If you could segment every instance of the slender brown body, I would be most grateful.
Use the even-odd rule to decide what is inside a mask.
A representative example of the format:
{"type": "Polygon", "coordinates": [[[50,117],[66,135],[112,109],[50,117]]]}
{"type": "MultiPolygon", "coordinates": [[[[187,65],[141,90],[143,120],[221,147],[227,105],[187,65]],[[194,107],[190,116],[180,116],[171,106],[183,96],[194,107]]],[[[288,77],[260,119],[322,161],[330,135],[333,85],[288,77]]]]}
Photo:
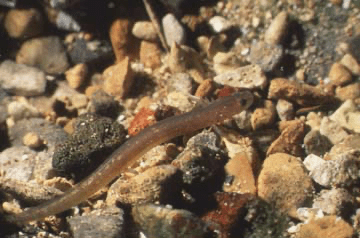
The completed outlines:
{"type": "Polygon", "coordinates": [[[31,208],[19,214],[5,217],[7,221],[20,224],[34,220],[38,220],[47,216],[60,213],[80,203],[104,186],[108,184],[124,170],[133,164],[144,154],[152,148],[177,136],[191,133],[197,130],[219,123],[248,108],[253,103],[253,95],[249,92],[245,91],[216,101],[206,106],[181,115],[168,118],[160,122],[141,131],[137,136],[133,137],[112,153],[106,161],[88,177],[60,196],[42,205],[31,208]]]}

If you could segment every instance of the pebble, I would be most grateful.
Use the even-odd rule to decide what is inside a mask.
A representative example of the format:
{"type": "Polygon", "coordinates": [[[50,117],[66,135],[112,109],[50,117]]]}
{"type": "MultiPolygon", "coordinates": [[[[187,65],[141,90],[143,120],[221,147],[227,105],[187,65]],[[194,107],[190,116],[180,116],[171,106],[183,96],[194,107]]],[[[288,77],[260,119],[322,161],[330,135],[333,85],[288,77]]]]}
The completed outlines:
{"type": "Polygon", "coordinates": [[[55,15],[55,19],[49,19],[51,23],[55,24],[58,29],[73,32],[78,32],[81,30],[81,26],[77,20],[71,15],[64,11],[60,10],[53,15],[55,15]]]}
{"type": "Polygon", "coordinates": [[[329,139],[325,136],[321,134],[319,130],[313,129],[305,135],[304,140],[304,145],[306,154],[314,154],[318,156],[324,156],[331,148],[333,146],[329,139]]]}
{"type": "Polygon", "coordinates": [[[257,107],[254,111],[251,116],[251,125],[253,130],[255,131],[259,129],[268,127],[273,125],[274,122],[276,118],[276,111],[275,106],[273,102],[269,100],[264,100],[263,105],[257,107]]]}
{"type": "Polygon", "coordinates": [[[20,96],[36,96],[44,94],[46,87],[46,77],[43,71],[33,67],[25,66],[27,65],[18,64],[14,62],[9,60],[4,60],[0,65],[0,80],[2,88],[8,92],[20,96]]]}
{"type": "Polygon", "coordinates": [[[250,52],[250,57],[249,59],[251,63],[260,66],[261,69],[266,72],[270,72],[272,71],[278,66],[284,55],[284,51],[282,46],[280,45],[275,45],[267,43],[261,41],[254,44],[252,44],[250,52]]]}
{"type": "Polygon", "coordinates": [[[237,127],[242,130],[251,131],[252,129],[251,120],[252,114],[249,110],[245,110],[240,113],[233,116],[233,119],[237,127]]]}
{"type": "Polygon", "coordinates": [[[16,56],[16,62],[19,64],[24,64],[37,67],[50,74],[57,74],[64,73],[69,66],[69,64],[65,49],[62,42],[60,38],[56,36],[49,36],[47,37],[43,37],[30,39],[24,42],[18,52],[16,56]]]}
{"type": "Polygon", "coordinates": [[[112,45],[113,51],[115,55],[116,59],[116,62],[121,62],[127,57],[133,58],[130,56],[135,52],[130,51],[134,51],[135,47],[133,45],[134,42],[131,36],[131,31],[132,23],[127,19],[117,19],[115,20],[114,20],[110,28],[109,32],[110,38],[112,45]]]}
{"type": "Polygon", "coordinates": [[[139,21],[135,23],[132,29],[132,34],[136,37],[142,40],[150,41],[155,43],[158,37],[155,29],[151,21],[139,21]]]}
{"type": "Polygon", "coordinates": [[[8,104],[7,111],[9,116],[15,121],[20,121],[18,120],[34,117],[39,117],[42,115],[40,111],[39,111],[33,106],[24,98],[20,98],[16,101],[13,101],[8,104]]]}
{"type": "Polygon", "coordinates": [[[41,139],[37,133],[29,132],[24,136],[23,141],[24,145],[27,146],[32,149],[36,149],[44,145],[44,141],[41,139]]]}
{"type": "Polygon", "coordinates": [[[357,157],[349,153],[345,153],[340,155],[336,158],[332,158],[332,160],[325,160],[313,154],[308,155],[304,160],[303,164],[305,165],[306,169],[310,171],[309,176],[317,183],[323,186],[328,188],[334,186],[347,186],[354,183],[359,177],[359,172],[358,174],[359,166],[357,163],[357,157]]]}
{"type": "Polygon", "coordinates": [[[143,40],[140,45],[140,53],[139,51],[140,57],[140,62],[144,64],[144,66],[150,68],[154,70],[155,69],[161,66],[161,50],[157,43],[150,42],[143,40]]]}
{"type": "Polygon", "coordinates": [[[101,89],[100,89],[96,91],[90,96],[90,100],[89,111],[98,115],[108,117],[113,119],[117,118],[118,115],[120,111],[120,106],[118,102],[114,100],[114,96],[111,96],[101,89]]]}
{"type": "Polygon", "coordinates": [[[186,94],[193,94],[195,86],[193,82],[193,80],[189,74],[185,73],[175,73],[177,74],[173,74],[168,80],[168,92],[180,92],[186,94]]]}
{"type": "Polygon", "coordinates": [[[228,71],[235,70],[240,67],[241,67],[240,63],[236,56],[233,52],[217,52],[213,58],[214,68],[214,70],[217,75],[228,72],[228,71]]]}
{"type": "Polygon", "coordinates": [[[354,231],[350,224],[349,224],[342,219],[336,216],[324,216],[326,217],[311,220],[307,224],[303,224],[300,229],[296,236],[298,238],[307,238],[311,237],[318,238],[325,237],[348,238],[353,237],[354,231]]]}
{"type": "MultiPolygon", "coordinates": [[[[206,44],[207,45],[201,46],[200,47],[200,48],[205,49],[206,54],[209,59],[213,59],[214,56],[218,53],[227,51],[224,45],[225,40],[226,42],[227,36],[224,34],[219,34],[221,35],[217,35],[210,37],[210,38],[207,42],[205,41],[201,43],[206,44]]],[[[200,43],[202,42],[198,42],[200,43]]]]}
{"type": "Polygon", "coordinates": [[[333,146],[327,155],[330,159],[335,158],[339,155],[342,154],[351,153],[355,153],[359,152],[359,148],[358,145],[360,142],[360,138],[359,134],[352,134],[354,135],[350,135],[345,138],[342,143],[337,144],[333,146]]]}
{"type": "Polygon", "coordinates": [[[176,18],[174,14],[171,13],[167,13],[162,19],[162,26],[164,33],[165,38],[167,43],[169,47],[173,47],[172,46],[174,42],[181,45],[185,43],[186,39],[186,34],[185,30],[181,24],[176,18]]]}
{"type": "Polygon", "coordinates": [[[200,84],[197,88],[195,92],[194,96],[202,98],[209,96],[215,89],[215,86],[213,80],[209,79],[207,79],[200,83],[200,84]]]}
{"type": "Polygon", "coordinates": [[[70,87],[76,89],[78,89],[84,82],[87,76],[88,72],[88,68],[86,64],[78,64],[73,67],[69,69],[65,72],[66,79],[68,82],[70,87]]]}
{"type": "Polygon", "coordinates": [[[352,77],[351,73],[346,67],[339,63],[334,63],[331,67],[329,73],[329,78],[331,83],[337,86],[342,86],[348,84],[352,81],[352,77]]]}
{"type": "Polygon", "coordinates": [[[34,8],[28,9],[12,9],[8,11],[4,20],[4,25],[5,29],[10,37],[15,38],[22,39],[34,37],[42,33],[43,31],[44,21],[43,17],[41,13],[38,9],[34,8]]]}
{"type": "Polygon", "coordinates": [[[123,179],[118,180],[110,186],[106,200],[106,204],[114,204],[118,203],[136,205],[136,204],[153,203],[167,204],[181,195],[181,173],[175,166],[169,165],[161,165],[152,167],[137,175],[127,180],[125,183],[123,179]]]}
{"type": "Polygon", "coordinates": [[[216,33],[220,33],[225,31],[229,29],[231,26],[230,22],[227,21],[224,17],[220,16],[214,16],[209,20],[209,24],[212,30],[216,33]]]}
{"type": "Polygon", "coordinates": [[[128,134],[132,136],[133,136],[139,133],[139,132],[147,127],[152,125],[156,123],[158,119],[157,119],[156,115],[156,111],[154,111],[148,108],[142,107],[139,112],[135,115],[134,119],[130,122],[130,125],[128,129],[128,134]]]}
{"type": "Polygon", "coordinates": [[[354,83],[353,83],[343,87],[337,87],[335,91],[336,95],[336,97],[342,101],[345,101],[351,99],[355,99],[360,97],[360,83],[356,82],[354,83]]]}
{"type": "Polygon", "coordinates": [[[320,133],[328,138],[328,139],[331,143],[335,145],[342,141],[345,137],[347,137],[349,133],[341,127],[341,125],[337,122],[332,120],[328,117],[324,117],[321,121],[320,129],[320,133]]]}
{"type": "Polygon", "coordinates": [[[323,104],[328,104],[334,101],[334,97],[330,93],[325,91],[321,89],[307,84],[289,80],[284,78],[276,78],[272,80],[271,79],[269,88],[268,97],[270,99],[286,99],[292,102],[295,102],[302,106],[309,106],[323,104]]]}
{"type": "Polygon", "coordinates": [[[337,122],[340,126],[349,130],[353,131],[357,133],[360,133],[360,111],[358,107],[354,102],[353,100],[346,100],[330,117],[330,119],[337,122]]]}
{"type": "Polygon", "coordinates": [[[168,207],[150,204],[144,204],[146,205],[134,206],[131,212],[135,222],[139,225],[140,229],[142,230],[146,237],[173,238],[181,237],[184,238],[197,238],[204,237],[205,233],[207,230],[205,223],[203,222],[197,217],[192,213],[186,210],[177,209],[173,209],[168,207]]]}
{"type": "Polygon", "coordinates": [[[296,209],[303,205],[304,202],[312,195],[313,187],[311,179],[308,175],[306,170],[301,161],[296,157],[283,153],[276,153],[267,157],[264,162],[258,178],[258,193],[259,197],[274,205],[283,212],[296,213],[296,209]]]}
{"type": "Polygon", "coordinates": [[[267,79],[264,73],[260,67],[256,65],[247,65],[231,71],[218,75],[214,77],[214,81],[219,84],[237,88],[249,88],[247,89],[261,88],[265,87],[267,83],[267,79]]]}
{"type": "Polygon", "coordinates": [[[276,106],[276,110],[280,120],[285,121],[293,120],[295,115],[294,106],[291,102],[288,101],[283,99],[279,99],[277,102],[276,106]]]}
{"type": "Polygon", "coordinates": [[[354,75],[360,75],[360,66],[356,60],[352,55],[348,53],[349,54],[345,54],[341,60],[340,63],[344,66],[354,75]]]}
{"type": "Polygon", "coordinates": [[[271,45],[276,45],[281,43],[286,35],[288,31],[289,21],[289,16],[287,12],[283,11],[284,12],[281,12],[275,17],[271,23],[271,24],[264,34],[264,38],[265,42],[271,45]]]}
{"type": "Polygon", "coordinates": [[[114,65],[110,66],[104,70],[103,75],[104,83],[103,88],[105,92],[113,96],[117,96],[123,98],[127,96],[133,83],[134,75],[134,73],[130,65],[130,61],[128,57],[125,58],[125,59],[118,63],[114,65]]]}
{"type": "Polygon", "coordinates": [[[74,216],[68,219],[69,228],[74,238],[93,237],[112,238],[116,237],[121,238],[126,238],[125,231],[124,211],[119,208],[114,206],[115,207],[109,207],[105,209],[97,210],[93,211],[89,214],[81,216],[74,216]]]}
{"type": "Polygon", "coordinates": [[[330,190],[321,190],[317,197],[314,200],[312,207],[321,209],[325,214],[330,215],[335,215],[343,217],[350,217],[355,209],[355,199],[346,189],[342,188],[334,188],[330,190]]]}
{"type": "Polygon", "coordinates": [[[183,112],[188,112],[192,110],[195,106],[196,103],[194,101],[192,96],[187,93],[184,93],[180,91],[174,91],[167,94],[166,101],[163,103],[168,106],[173,107],[183,112]]]}
{"type": "Polygon", "coordinates": [[[284,121],[285,125],[279,124],[284,127],[281,131],[281,135],[271,144],[267,151],[267,155],[278,153],[285,153],[296,156],[303,156],[303,151],[302,144],[305,133],[305,123],[301,120],[294,120],[290,121],[284,121]]]}

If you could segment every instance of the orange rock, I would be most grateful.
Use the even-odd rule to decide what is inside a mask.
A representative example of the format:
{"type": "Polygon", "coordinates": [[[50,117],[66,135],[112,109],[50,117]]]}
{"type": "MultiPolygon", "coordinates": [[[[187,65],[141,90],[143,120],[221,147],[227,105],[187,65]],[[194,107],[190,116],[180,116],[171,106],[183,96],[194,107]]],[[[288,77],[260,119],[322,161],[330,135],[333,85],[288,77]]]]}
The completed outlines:
{"type": "Polygon", "coordinates": [[[331,68],[329,72],[329,78],[332,84],[333,84],[337,86],[341,86],[350,83],[352,80],[352,76],[349,70],[343,65],[339,63],[334,63],[331,68]]]}
{"type": "Polygon", "coordinates": [[[260,107],[256,108],[251,117],[251,123],[253,130],[257,130],[257,129],[271,126],[274,122],[276,117],[276,110],[275,106],[272,101],[268,100],[265,100],[264,103],[263,107],[260,107]]]}
{"type": "Polygon", "coordinates": [[[125,58],[125,59],[120,62],[116,64],[111,66],[104,70],[103,75],[104,83],[103,87],[104,91],[113,96],[119,96],[123,98],[128,94],[130,89],[133,82],[134,74],[130,66],[130,62],[128,57],[125,58]]]}
{"type": "Polygon", "coordinates": [[[161,51],[157,43],[153,43],[148,41],[142,41],[140,47],[140,62],[144,64],[145,66],[146,67],[150,67],[148,68],[154,69],[158,68],[161,64],[161,51]]]}
{"type": "Polygon", "coordinates": [[[135,135],[143,129],[155,123],[156,122],[155,111],[153,111],[150,109],[146,108],[142,108],[135,116],[135,117],[131,122],[128,131],[129,135],[135,136],[133,135],[135,135]]]}

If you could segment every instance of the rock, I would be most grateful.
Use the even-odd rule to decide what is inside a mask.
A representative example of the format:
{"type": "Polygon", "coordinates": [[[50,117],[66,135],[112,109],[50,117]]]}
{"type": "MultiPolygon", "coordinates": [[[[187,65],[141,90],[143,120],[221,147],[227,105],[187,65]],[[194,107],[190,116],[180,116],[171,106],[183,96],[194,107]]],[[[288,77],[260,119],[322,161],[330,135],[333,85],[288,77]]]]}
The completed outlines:
{"type": "Polygon", "coordinates": [[[275,106],[272,101],[268,100],[265,100],[262,106],[256,108],[252,114],[251,117],[251,123],[253,131],[263,128],[267,127],[272,126],[275,120],[276,116],[275,106]]]}
{"type": "Polygon", "coordinates": [[[226,85],[231,87],[246,88],[252,89],[255,88],[262,88],[266,86],[267,82],[266,76],[259,66],[255,65],[247,65],[231,71],[218,75],[214,78],[214,81],[222,85],[226,85]]]}
{"type": "Polygon", "coordinates": [[[166,42],[171,48],[174,42],[181,45],[185,43],[186,39],[186,33],[183,27],[176,18],[174,14],[168,13],[162,19],[162,25],[166,42]]]}
{"type": "Polygon", "coordinates": [[[318,208],[328,215],[335,215],[343,217],[350,217],[353,213],[354,210],[356,210],[355,205],[355,199],[346,189],[342,188],[334,188],[330,190],[323,190],[319,193],[318,197],[314,199],[312,208],[318,208]]]}
{"type": "Polygon", "coordinates": [[[194,87],[193,80],[189,74],[185,73],[175,73],[177,74],[173,74],[168,80],[168,92],[173,92],[173,91],[177,92],[181,92],[185,94],[187,93],[189,94],[193,94],[194,90],[194,87]]]}
{"type": "Polygon", "coordinates": [[[341,127],[340,124],[335,121],[332,120],[328,117],[324,117],[321,121],[320,129],[320,133],[328,138],[331,143],[335,145],[341,142],[344,138],[348,136],[348,132],[341,127]]]}
{"type": "Polygon", "coordinates": [[[283,130],[281,130],[281,134],[270,146],[267,151],[268,156],[275,153],[285,153],[296,156],[301,156],[303,153],[302,142],[304,137],[305,131],[305,123],[301,120],[293,120],[291,121],[283,121],[287,123],[286,124],[283,130]]]}
{"type": "Polygon", "coordinates": [[[120,106],[118,102],[113,99],[115,98],[111,96],[102,90],[100,89],[96,91],[90,96],[90,101],[89,112],[91,112],[101,116],[109,117],[113,119],[117,118],[118,115],[120,111],[120,106]]]}
{"type": "Polygon", "coordinates": [[[215,86],[213,80],[209,79],[207,79],[200,83],[200,84],[197,88],[195,92],[194,96],[202,98],[209,96],[215,89],[215,86]]]}
{"type": "Polygon", "coordinates": [[[224,17],[218,16],[214,16],[209,20],[209,24],[212,29],[215,33],[220,33],[225,31],[229,29],[231,26],[230,22],[227,21],[224,17]]]}
{"type": "Polygon", "coordinates": [[[341,101],[345,101],[351,99],[355,99],[360,97],[360,83],[356,82],[354,83],[353,83],[343,87],[337,87],[335,93],[336,93],[336,97],[340,99],[341,101]]]}
{"type": "Polygon", "coordinates": [[[192,213],[186,210],[174,209],[167,207],[157,205],[149,204],[138,206],[133,207],[131,212],[135,222],[140,226],[140,228],[147,237],[161,237],[174,238],[178,237],[189,238],[204,237],[205,233],[207,229],[205,223],[203,222],[197,217],[192,213]]]}
{"type": "Polygon", "coordinates": [[[351,82],[352,80],[352,76],[350,72],[346,67],[339,63],[334,63],[331,67],[331,68],[329,72],[329,78],[331,83],[337,86],[342,86],[351,82]]]}
{"type": "Polygon", "coordinates": [[[86,78],[88,73],[88,68],[86,64],[78,64],[73,67],[69,69],[65,72],[66,79],[68,82],[70,87],[76,89],[80,87],[82,85],[86,78]]]}
{"type": "Polygon", "coordinates": [[[311,112],[307,115],[306,120],[306,125],[310,127],[312,131],[313,130],[319,130],[320,128],[321,123],[322,119],[324,116],[320,113],[311,112]]]}
{"type": "Polygon", "coordinates": [[[169,165],[161,165],[152,167],[137,175],[127,180],[126,184],[121,178],[110,186],[106,202],[108,204],[114,204],[118,203],[134,205],[148,203],[154,203],[167,204],[179,196],[181,196],[181,173],[175,166],[169,165]]]}
{"type": "Polygon", "coordinates": [[[174,91],[169,93],[168,94],[166,98],[165,105],[173,107],[183,112],[188,112],[192,110],[195,106],[195,104],[192,99],[194,99],[190,97],[192,96],[187,93],[186,93],[174,91]]]}
{"type": "Polygon", "coordinates": [[[327,155],[327,158],[334,159],[335,159],[341,154],[352,153],[356,153],[360,152],[360,147],[359,149],[358,145],[360,141],[360,135],[358,134],[353,134],[346,137],[345,138],[342,143],[339,143],[333,146],[330,151],[327,155]]]}
{"type": "Polygon", "coordinates": [[[42,33],[43,29],[44,21],[43,17],[40,11],[34,8],[28,9],[13,9],[9,10],[5,18],[4,22],[4,26],[7,32],[10,37],[23,39],[26,38],[30,38],[38,35],[42,33]]]}
{"type": "Polygon", "coordinates": [[[360,111],[358,107],[354,102],[353,100],[346,100],[330,117],[330,119],[337,122],[340,126],[349,130],[353,131],[357,133],[360,133],[360,111]]]}
{"type": "Polygon", "coordinates": [[[267,30],[266,31],[264,36],[265,40],[265,42],[272,45],[276,45],[281,43],[286,35],[288,31],[289,21],[289,16],[287,12],[283,11],[278,14],[273,20],[271,24],[267,30]]]}
{"type": "Polygon", "coordinates": [[[273,71],[280,62],[283,57],[284,53],[283,48],[281,45],[277,45],[269,44],[261,41],[254,44],[252,44],[250,54],[250,62],[259,66],[265,72],[269,72],[273,71]]]}
{"type": "Polygon", "coordinates": [[[317,219],[312,220],[308,223],[301,226],[299,231],[296,236],[298,238],[307,238],[311,237],[316,238],[320,238],[328,236],[340,238],[349,238],[353,237],[354,231],[350,224],[349,224],[342,219],[335,216],[325,216],[325,217],[317,219]]]}
{"type": "Polygon", "coordinates": [[[16,101],[13,101],[8,104],[8,106],[7,111],[9,116],[15,121],[20,121],[18,120],[34,117],[41,117],[41,113],[24,98],[20,98],[16,101]]]}
{"type": "Polygon", "coordinates": [[[134,136],[147,127],[152,125],[156,123],[157,122],[156,111],[154,111],[148,108],[142,107],[139,112],[135,115],[134,119],[130,122],[130,125],[128,129],[128,134],[132,136],[134,136]]]}
{"type": "Polygon", "coordinates": [[[125,238],[125,231],[124,212],[120,208],[116,207],[110,207],[103,210],[97,210],[93,211],[89,214],[81,216],[74,216],[68,219],[69,228],[74,238],[91,237],[113,238],[116,237],[121,238],[125,238]]]}
{"type": "Polygon", "coordinates": [[[282,78],[277,78],[270,81],[270,84],[268,96],[269,99],[286,99],[292,102],[295,102],[303,106],[307,106],[323,104],[328,104],[334,101],[334,97],[328,92],[324,91],[319,88],[303,83],[295,82],[297,81],[292,81],[282,78]]]}
{"type": "Polygon", "coordinates": [[[154,69],[158,68],[161,64],[161,50],[157,43],[154,43],[146,41],[142,41],[140,47],[140,62],[144,64],[144,66],[150,68],[154,70],[154,69]]]}
{"type": "Polygon", "coordinates": [[[252,129],[251,120],[252,114],[249,110],[245,110],[240,113],[233,116],[233,119],[236,124],[237,127],[242,130],[251,131],[252,129]]]}
{"type": "Polygon", "coordinates": [[[132,24],[128,19],[116,19],[112,24],[110,28],[109,34],[113,49],[116,58],[116,62],[120,62],[122,61],[127,57],[134,58],[131,56],[135,53],[131,51],[135,50],[134,49],[134,45],[131,45],[135,42],[132,38],[131,32],[132,24]]]}
{"type": "Polygon", "coordinates": [[[21,47],[16,56],[16,62],[19,64],[24,64],[37,67],[50,74],[56,74],[63,73],[69,67],[69,63],[67,57],[64,47],[59,37],[55,36],[50,36],[48,37],[44,37],[31,39],[24,42],[21,47]]]}
{"type": "Polygon", "coordinates": [[[120,62],[116,64],[111,66],[104,70],[103,75],[104,83],[103,88],[105,92],[113,96],[118,96],[122,98],[126,97],[129,93],[131,87],[133,83],[134,73],[131,68],[130,65],[130,61],[128,57],[125,58],[125,59],[120,62]]]}
{"type": "Polygon", "coordinates": [[[32,149],[37,149],[44,145],[44,141],[41,139],[37,133],[29,132],[24,136],[23,141],[24,145],[27,146],[32,149]]]}
{"type": "Polygon", "coordinates": [[[313,185],[311,179],[308,175],[301,161],[296,157],[282,153],[278,153],[268,156],[265,160],[263,166],[258,178],[258,194],[262,199],[276,205],[275,206],[283,212],[295,213],[297,208],[298,208],[312,195],[313,189],[313,185]]]}
{"type": "Polygon", "coordinates": [[[156,41],[158,37],[155,29],[151,21],[139,21],[135,23],[132,29],[132,34],[139,39],[149,41],[156,42],[156,41]]]}
{"type": "Polygon", "coordinates": [[[327,137],[323,135],[317,130],[314,129],[309,132],[308,132],[304,138],[304,142],[305,150],[306,154],[314,154],[318,156],[322,156],[330,150],[332,146],[332,144],[327,137]]]}
{"type": "Polygon", "coordinates": [[[14,61],[6,60],[1,63],[0,68],[0,81],[2,88],[11,93],[20,96],[35,96],[44,94],[46,89],[46,78],[44,72],[38,69],[24,65],[20,64],[16,64],[14,61]]]}
{"type": "Polygon", "coordinates": [[[358,171],[359,167],[358,162],[358,158],[350,153],[344,153],[335,158],[331,160],[325,160],[317,156],[312,154],[307,156],[304,160],[304,165],[310,172],[309,176],[316,182],[321,185],[325,187],[338,186],[347,186],[354,183],[359,177],[358,171]]]}
{"type": "Polygon", "coordinates": [[[360,75],[360,66],[354,57],[350,54],[345,54],[341,60],[340,63],[344,66],[354,75],[360,75]]]}
{"type": "Polygon", "coordinates": [[[288,101],[283,99],[279,99],[277,102],[276,106],[276,110],[278,115],[280,119],[280,120],[284,121],[293,120],[295,115],[294,108],[293,104],[292,103],[288,101]]]}
{"type": "Polygon", "coordinates": [[[78,32],[82,30],[80,23],[75,18],[75,17],[66,12],[61,10],[57,11],[54,13],[49,13],[49,11],[53,10],[55,9],[52,9],[48,11],[48,13],[49,15],[53,15],[54,17],[55,18],[49,17],[49,21],[55,25],[58,29],[67,31],[72,32],[78,32]]]}
{"type": "Polygon", "coordinates": [[[228,71],[235,70],[241,66],[239,61],[235,54],[232,52],[217,52],[213,58],[214,65],[214,69],[217,75],[228,72],[228,71]]]}

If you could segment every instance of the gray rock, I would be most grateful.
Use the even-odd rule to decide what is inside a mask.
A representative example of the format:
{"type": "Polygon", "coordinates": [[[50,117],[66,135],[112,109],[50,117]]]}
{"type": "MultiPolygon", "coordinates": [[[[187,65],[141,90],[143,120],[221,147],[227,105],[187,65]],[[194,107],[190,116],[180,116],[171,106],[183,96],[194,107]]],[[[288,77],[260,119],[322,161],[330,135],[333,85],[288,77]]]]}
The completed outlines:
{"type": "Polygon", "coordinates": [[[31,39],[24,42],[21,47],[17,54],[16,58],[16,62],[19,63],[37,67],[43,70],[48,73],[53,74],[61,73],[65,72],[69,65],[65,49],[60,38],[56,36],[50,36],[48,37],[44,37],[31,39]]]}
{"type": "Polygon", "coordinates": [[[323,136],[318,130],[311,130],[304,138],[304,142],[305,150],[307,154],[314,154],[318,156],[322,156],[330,150],[332,146],[332,144],[327,137],[323,136]]]}
{"type": "Polygon", "coordinates": [[[68,219],[69,225],[74,238],[82,238],[86,237],[101,238],[125,238],[124,225],[124,212],[120,209],[116,207],[110,207],[104,210],[96,210],[87,215],[82,216],[78,216],[72,217],[68,219]]]}
{"type": "Polygon", "coordinates": [[[3,88],[10,93],[20,96],[34,96],[41,95],[45,92],[46,86],[46,82],[45,73],[37,68],[31,67],[21,64],[17,64],[14,62],[9,60],[5,60],[0,66],[0,83],[3,88]]]}
{"type": "Polygon", "coordinates": [[[321,122],[320,129],[320,133],[328,138],[332,144],[336,145],[337,144],[343,140],[344,140],[344,138],[348,136],[348,132],[343,129],[340,124],[335,121],[332,120],[328,117],[324,117],[321,122]]]}
{"type": "Polygon", "coordinates": [[[288,101],[283,99],[279,99],[277,102],[276,106],[276,110],[279,117],[282,121],[284,121],[293,120],[295,115],[294,108],[293,104],[292,103],[288,101]]]}
{"type": "Polygon", "coordinates": [[[170,14],[165,15],[162,20],[162,24],[164,31],[165,38],[168,45],[170,48],[175,41],[178,44],[184,44],[186,39],[186,35],[185,31],[183,27],[173,14],[169,13],[170,14]]]}
{"type": "Polygon", "coordinates": [[[168,79],[169,85],[169,89],[168,87],[169,92],[175,91],[177,92],[181,92],[187,94],[193,94],[194,90],[194,86],[192,77],[189,74],[185,73],[176,73],[178,74],[174,74],[171,78],[168,79]]]}
{"type": "Polygon", "coordinates": [[[283,56],[283,47],[280,45],[274,45],[268,44],[264,42],[259,42],[252,45],[250,55],[250,63],[259,65],[262,70],[266,72],[270,72],[274,70],[275,68],[279,63],[283,56]]]}

